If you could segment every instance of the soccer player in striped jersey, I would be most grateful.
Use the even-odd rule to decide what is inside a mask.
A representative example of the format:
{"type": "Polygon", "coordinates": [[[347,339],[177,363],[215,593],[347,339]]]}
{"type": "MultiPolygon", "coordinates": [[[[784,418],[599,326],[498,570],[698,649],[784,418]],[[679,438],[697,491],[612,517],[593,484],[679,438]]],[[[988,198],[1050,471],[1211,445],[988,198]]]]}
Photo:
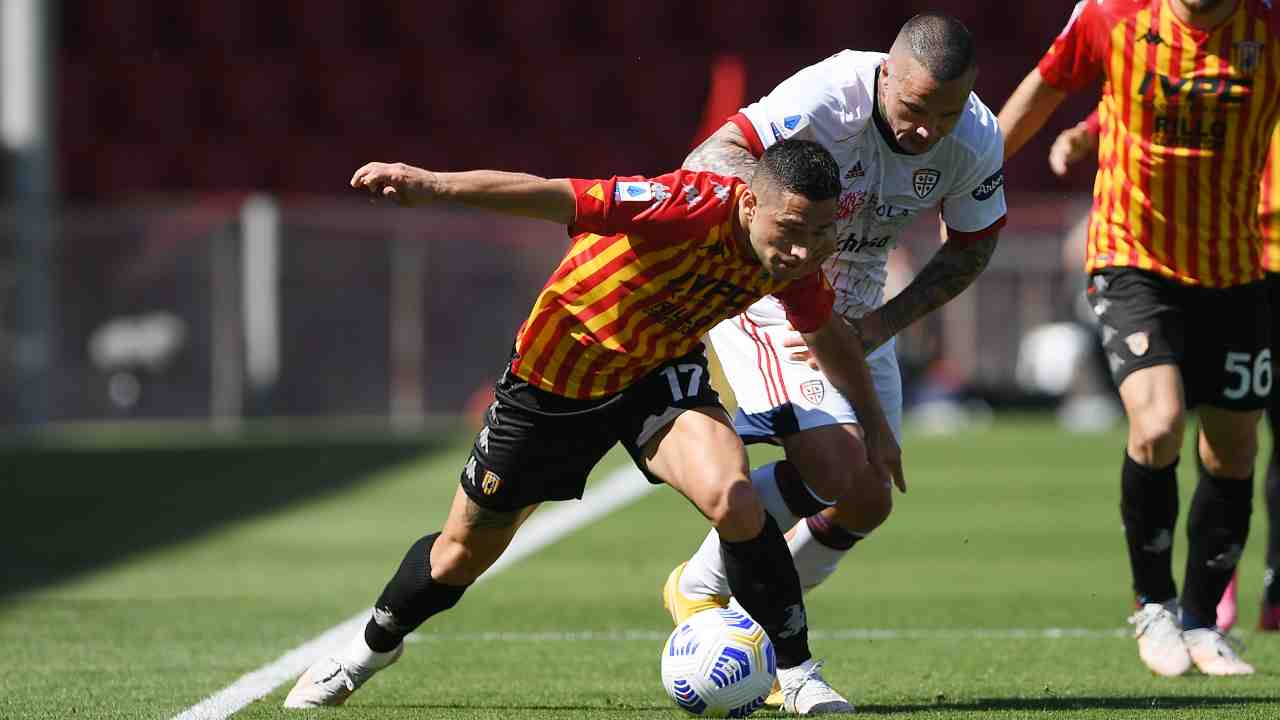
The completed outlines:
{"type": "Polygon", "coordinates": [[[1179,675],[1194,665],[1209,675],[1253,673],[1214,625],[1215,609],[1232,576],[1247,537],[1252,498],[1252,471],[1257,449],[1256,427],[1271,391],[1270,305],[1263,279],[1257,206],[1266,149],[1280,113],[1280,20],[1267,0],[1091,0],[1078,3],[1067,25],[1035,69],[1020,84],[999,115],[1008,154],[1016,152],[1067,96],[1102,76],[1099,161],[1086,257],[1090,298],[1130,426],[1121,478],[1121,508],[1135,591],[1143,607],[1133,616],[1140,657],[1158,675],[1179,675]],[[1171,551],[1178,508],[1176,473],[1187,409],[1199,405],[1198,483],[1188,518],[1188,558],[1180,604],[1172,572],[1171,551]]]}
{"type": "MultiPolygon", "coordinates": [[[[569,226],[573,244],[539,295],[515,339],[514,350],[461,475],[460,485],[443,529],[416,541],[376,602],[371,619],[345,651],[316,663],[300,677],[284,704],[290,708],[340,704],[374,673],[400,657],[404,637],[432,616],[457,604],[467,587],[500,557],[518,528],[540,502],[581,498],[589,471],[609,449],[621,442],[650,482],[668,484],[686,496],[719,530],[731,582],[742,604],[773,640],[787,710],[801,714],[849,711],[852,706],[824,681],[810,653],[801,587],[780,528],[764,511],[748,479],[745,450],[709,381],[701,334],[766,294],[779,296],[792,322],[833,371],[833,378],[871,417],[881,414],[858,338],[832,313],[833,293],[819,266],[834,249],[834,223],[840,186],[833,158],[818,144],[794,140],[770,149],[752,183],[713,174],[679,171],[651,179],[557,180],[493,171],[436,173],[400,164],[371,163],[356,171],[351,186],[407,206],[447,200],[490,210],[551,220],[569,226]]],[[[898,466],[901,458],[890,451],[874,461],[898,466]]]]}
{"type": "MultiPolygon", "coordinates": [[[[1265,485],[1265,505],[1268,516],[1268,529],[1263,593],[1258,629],[1268,632],[1280,631],[1280,583],[1276,579],[1280,564],[1280,393],[1273,393],[1268,401],[1267,412],[1272,444],[1265,485]]],[[[1280,131],[1274,133],[1269,149],[1267,165],[1263,175],[1259,211],[1263,242],[1261,258],[1272,308],[1280,301],[1280,179],[1275,176],[1280,158],[1280,131]]],[[[1096,152],[1100,130],[1099,116],[1096,111],[1085,120],[1061,132],[1055,140],[1050,152],[1049,163],[1056,175],[1065,175],[1070,166],[1087,156],[1096,152]]],[[[1217,626],[1226,633],[1234,624],[1237,616],[1236,599],[1237,571],[1216,609],[1217,626]]],[[[1275,324],[1280,315],[1273,312],[1272,336],[1277,337],[1275,324]]]]}

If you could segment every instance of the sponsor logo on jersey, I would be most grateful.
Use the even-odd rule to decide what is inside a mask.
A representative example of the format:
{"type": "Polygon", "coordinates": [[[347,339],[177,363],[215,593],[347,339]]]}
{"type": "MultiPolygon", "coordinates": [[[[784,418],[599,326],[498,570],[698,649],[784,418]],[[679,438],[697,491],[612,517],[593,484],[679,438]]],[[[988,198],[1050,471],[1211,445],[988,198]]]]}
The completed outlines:
{"type": "Polygon", "coordinates": [[[484,495],[492,495],[498,491],[502,483],[502,479],[495,473],[486,469],[481,484],[481,489],[484,495]]]}
{"type": "MultiPolygon", "coordinates": [[[[1136,93],[1149,104],[1188,102],[1198,105],[1211,97],[1221,102],[1234,104],[1243,102],[1251,93],[1252,81],[1247,79],[1219,76],[1170,77],[1149,70],[1144,74],[1136,93]]],[[[1254,57],[1255,66],[1258,59],[1254,57]]]]}
{"type": "Polygon", "coordinates": [[[721,204],[723,204],[727,202],[731,188],[725,185],[713,184],[713,193],[717,201],[721,204]]]}
{"type": "Polygon", "coordinates": [[[883,248],[887,246],[892,238],[892,235],[874,236],[859,236],[856,232],[852,232],[838,243],[837,252],[858,253],[865,249],[872,248],[883,248]]]}
{"type": "Polygon", "coordinates": [[[922,199],[928,196],[936,186],[940,178],[940,171],[930,168],[922,168],[916,170],[913,174],[913,188],[917,196],[922,199]]]}
{"type": "Polygon", "coordinates": [[[473,454],[464,466],[464,476],[470,481],[474,483],[476,475],[476,468],[477,462],[475,457],[473,454]]]}
{"type": "Polygon", "coordinates": [[[1149,29],[1144,35],[1138,37],[1136,42],[1142,42],[1144,41],[1150,45],[1157,46],[1164,42],[1158,32],[1153,29],[1149,29]]]}
{"type": "Polygon", "coordinates": [[[821,379],[812,379],[801,383],[800,388],[804,397],[813,405],[820,405],[825,395],[825,385],[821,379]]]}
{"type": "Polygon", "coordinates": [[[770,128],[776,142],[784,139],[781,131],[776,124],[771,122],[770,124],[770,128]]]}
{"type": "Polygon", "coordinates": [[[1255,41],[1241,41],[1234,44],[1232,63],[1243,75],[1252,76],[1257,67],[1261,54],[1263,43],[1255,41]]]}
{"type": "Polygon", "coordinates": [[[980,183],[972,192],[972,196],[975,200],[982,201],[990,199],[1004,184],[1003,168],[1001,168],[980,183]]]}
{"type": "Polygon", "coordinates": [[[859,178],[865,176],[865,171],[860,160],[859,160],[844,174],[845,179],[850,179],[859,178]]]}
{"type": "Polygon", "coordinates": [[[653,200],[653,191],[650,182],[617,182],[615,186],[615,202],[645,202],[653,200]]]}
{"type": "Polygon", "coordinates": [[[1130,334],[1125,338],[1125,342],[1131,353],[1136,357],[1140,357],[1146,354],[1149,348],[1149,338],[1148,333],[1142,331],[1130,334]]]}

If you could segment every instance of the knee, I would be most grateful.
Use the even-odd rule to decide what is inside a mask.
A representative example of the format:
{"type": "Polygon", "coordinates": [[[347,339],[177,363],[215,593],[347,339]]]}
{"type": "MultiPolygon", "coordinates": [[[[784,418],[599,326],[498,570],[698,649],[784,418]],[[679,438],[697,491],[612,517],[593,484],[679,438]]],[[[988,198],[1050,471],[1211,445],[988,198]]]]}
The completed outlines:
{"type": "Polygon", "coordinates": [[[1251,434],[1239,437],[1231,438],[1225,442],[1218,442],[1209,447],[1207,443],[1202,443],[1200,449],[1201,461],[1208,472],[1212,475],[1220,477],[1242,478],[1252,476],[1258,445],[1257,438],[1251,434]]]}
{"type": "Polygon", "coordinates": [[[828,452],[821,453],[795,464],[802,480],[812,494],[828,503],[842,498],[855,490],[860,473],[868,473],[870,470],[865,449],[860,443],[850,443],[844,446],[829,448],[828,452]]]}
{"type": "Polygon", "coordinates": [[[1181,448],[1185,425],[1185,415],[1179,408],[1167,407],[1155,407],[1146,410],[1134,417],[1130,417],[1129,448],[1135,460],[1145,465],[1162,467],[1173,461],[1178,455],[1181,448]]]}
{"type": "Polygon", "coordinates": [[[893,508],[892,489],[872,473],[868,465],[861,474],[856,475],[849,491],[840,497],[835,507],[833,520],[839,525],[853,532],[864,534],[870,533],[888,520],[893,508]]]}
{"type": "Polygon", "coordinates": [[[723,539],[731,541],[740,541],[757,537],[764,525],[764,510],[754,489],[747,477],[740,477],[721,485],[713,494],[704,512],[723,539]]]}

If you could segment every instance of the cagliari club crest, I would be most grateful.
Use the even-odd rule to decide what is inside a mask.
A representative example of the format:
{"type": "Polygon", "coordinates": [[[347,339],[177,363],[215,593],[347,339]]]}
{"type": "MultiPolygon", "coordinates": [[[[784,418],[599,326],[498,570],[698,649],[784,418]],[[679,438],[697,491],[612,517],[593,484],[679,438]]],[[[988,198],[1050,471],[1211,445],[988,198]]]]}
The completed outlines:
{"type": "Polygon", "coordinates": [[[1252,76],[1257,67],[1261,57],[1261,51],[1265,44],[1255,41],[1239,41],[1234,44],[1232,63],[1244,76],[1252,76]]]}
{"type": "Polygon", "coordinates": [[[800,388],[804,397],[813,405],[820,405],[825,395],[825,385],[821,379],[812,379],[801,383],[800,388]]]}
{"type": "Polygon", "coordinates": [[[940,172],[934,169],[928,168],[922,168],[916,170],[913,174],[913,187],[916,194],[922,200],[930,194],[937,184],[940,177],[940,172]]]}

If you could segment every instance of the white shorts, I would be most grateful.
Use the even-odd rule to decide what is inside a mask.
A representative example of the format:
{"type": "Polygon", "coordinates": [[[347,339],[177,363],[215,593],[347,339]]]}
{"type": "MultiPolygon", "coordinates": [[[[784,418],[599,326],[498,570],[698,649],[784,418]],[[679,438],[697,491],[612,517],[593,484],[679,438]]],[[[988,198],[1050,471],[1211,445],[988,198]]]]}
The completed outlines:
{"type": "MultiPolygon", "coordinates": [[[[811,369],[805,361],[790,361],[791,348],[783,347],[782,342],[791,331],[786,325],[762,324],[746,313],[718,323],[708,335],[737,400],[738,408],[734,420],[736,430],[746,443],[771,442],[810,428],[828,425],[859,423],[857,415],[850,403],[821,372],[811,369]]],[[[891,339],[867,358],[876,392],[894,434],[900,441],[902,410],[902,382],[895,350],[895,341],[891,339]]]]}

